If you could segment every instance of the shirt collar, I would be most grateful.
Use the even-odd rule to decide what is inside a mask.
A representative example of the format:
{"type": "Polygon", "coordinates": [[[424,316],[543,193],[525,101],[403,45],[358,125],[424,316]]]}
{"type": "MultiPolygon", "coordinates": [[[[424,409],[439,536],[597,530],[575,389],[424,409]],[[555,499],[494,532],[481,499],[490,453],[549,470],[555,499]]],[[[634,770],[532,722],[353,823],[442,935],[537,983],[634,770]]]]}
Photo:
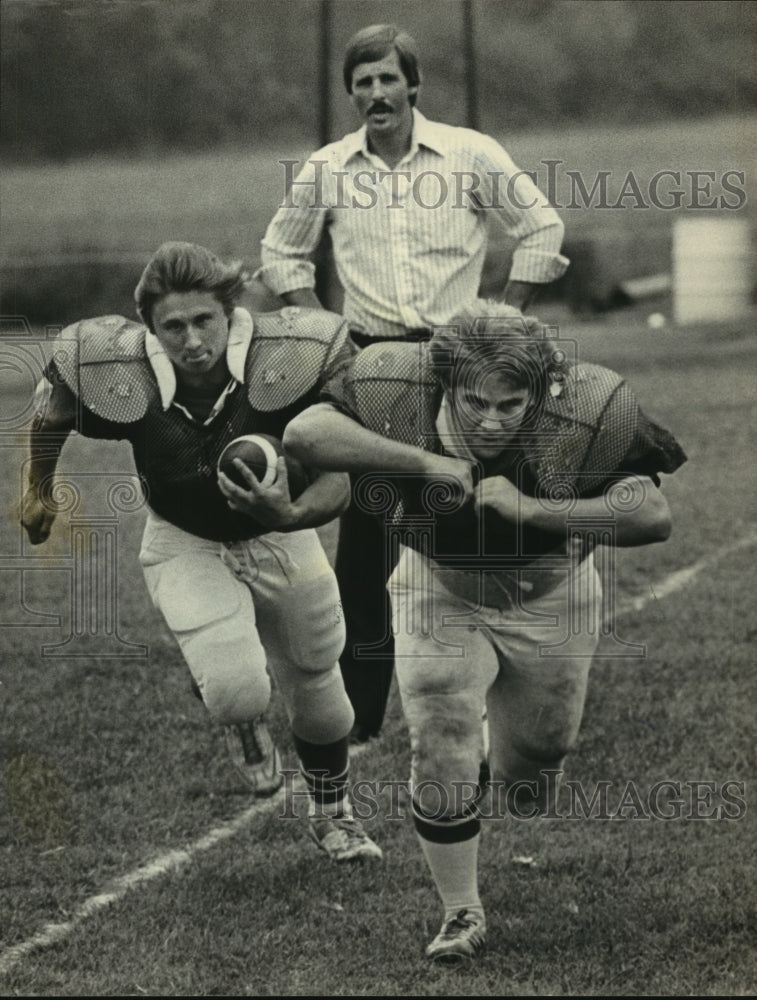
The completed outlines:
{"type": "MultiPolygon", "coordinates": [[[[233,379],[240,383],[244,381],[244,367],[254,328],[253,319],[247,310],[237,307],[232,314],[226,351],[227,366],[233,379]]],[[[177,387],[175,369],[165,352],[158,338],[148,329],[145,336],[145,351],[157,382],[161,398],[163,409],[167,410],[173,403],[177,387]]]]}
{"type": "MultiPolygon", "coordinates": [[[[426,119],[424,115],[413,107],[413,128],[411,140],[411,146],[407,156],[412,157],[422,145],[439,154],[443,153],[438,130],[434,123],[426,119]]],[[[343,167],[354,155],[361,153],[368,158],[373,155],[368,148],[367,141],[367,128],[364,124],[359,130],[346,136],[343,141],[344,154],[343,167]]]]}

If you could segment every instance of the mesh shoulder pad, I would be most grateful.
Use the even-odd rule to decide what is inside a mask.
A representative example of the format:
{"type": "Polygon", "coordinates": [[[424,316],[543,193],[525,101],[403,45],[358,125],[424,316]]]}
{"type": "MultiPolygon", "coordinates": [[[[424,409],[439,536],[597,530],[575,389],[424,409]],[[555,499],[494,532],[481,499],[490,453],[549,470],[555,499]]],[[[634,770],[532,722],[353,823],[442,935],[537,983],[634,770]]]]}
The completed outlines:
{"type": "Polygon", "coordinates": [[[437,379],[429,369],[427,344],[391,342],[368,346],[354,359],[348,375],[347,403],[364,426],[387,437],[421,447],[435,435],[435,411],[441,387],[437,379]]]}
{"type": "Polygon", "coordinates": [[[292,306],[274,313],[256,314],[254,318],[254,331],[246,365],[246,378],[249,402],[257,411],[272,412],[287,407],[319,385],[326,362],[344,323],[343,318],[327,311],[292,306]]]}
{"type": "Polygon", "coordinates": [[[106,419],[121,423],[132,423],[144,416],[151,399],[157,395],[157,387],[144,351],[145,327],[123,317],[113,315],[84,320],[65,328],[58,337],[52,361],[66,384],[89,410],[106,419]]]}
{"type": "Polygon", "coordinates": [[[595,488],[619,470],[622,461],[634,439],[639,417],[638,405],[635,396],[622,377],[615,372],[598,365],[580,364],[570,370],[558,396],[548,395],[531,450],[540,486],[549,491],[556,488],[575,487],[579,494],[595,488]]]}
{"type": "Polygon", "coordinates": [[[385,382],[409,382],[415,384],[428,381],[435,384],[436,380],[429,371],[427,362],[428,354],[427,344],[421,343],[398,342],[375,343],[361,351],[354,360],[351,367],[351,377],[354,382],[373,380],[385,382]]]}

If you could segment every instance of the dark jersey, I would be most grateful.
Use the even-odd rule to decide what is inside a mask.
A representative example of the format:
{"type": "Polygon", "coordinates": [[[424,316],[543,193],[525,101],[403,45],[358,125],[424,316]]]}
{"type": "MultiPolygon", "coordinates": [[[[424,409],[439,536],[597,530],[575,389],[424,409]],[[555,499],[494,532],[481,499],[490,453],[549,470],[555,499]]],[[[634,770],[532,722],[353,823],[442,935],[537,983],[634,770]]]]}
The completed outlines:
{"type": "Polygon", "coordinates": [[[77,429],[87,437],[129,440],[148,504],[159,515],[184,530],[205,538],[228,541],[253,537],[267,530],[246,514],[231,510],[217,483],[217,462],[225,446],[236,437],[253,433],[265,433],[280,439],[289,420],[317,400],[323,382],[334,377],[354,354],[342,318],[321,310],[294,309],[256,316],[254,332],[245,361],[245,379],[227,394],[220,410],[207,425],[192,419],[174,404],[164,410],[157,382],[144,350],[144,328],[118,317],[89,320],[62,331],[61,340],[67,344],[66,352],[56,351],[49,366],[48,377],[63,379],[81,404],[77,429]]]}
{"type": "MultiPolygon", "coordinates": [[[[473,477],[504,475],[528,496],[598,496],[614,481],[633,474],[648,476],[658,483],[658,473],[674,471],[686,457],[670,433],[653,423],[641,410],[630,388],[618,373],[593,365],[580,365],[570,369],[558,395],[547,397],[530,427],[494,461],[478,464],[473,477]]],[[[358,481],[358,499],[362,491],[366,507],[382,480],[384,492],[397,497],[393,512],[394,525],[407,528],[402,541],[431,555],[437,562],[460,565],[471,559],[492,557],[500,562],[512,558],[514,566],[526,564],[561,547],[567,536],[513,524],[488,507],[477,516],[472,501],[462,507],[455,502],[453,484],[430,483],[418,477],[371,474],[358,481]]],[[[430,365],[427,345],[395,343],[368,347],[323,390],[321,397],[364,426],[384,436],[440,454],[445,453],[435,425],[443,394],[443,387],[430,365]]]]}

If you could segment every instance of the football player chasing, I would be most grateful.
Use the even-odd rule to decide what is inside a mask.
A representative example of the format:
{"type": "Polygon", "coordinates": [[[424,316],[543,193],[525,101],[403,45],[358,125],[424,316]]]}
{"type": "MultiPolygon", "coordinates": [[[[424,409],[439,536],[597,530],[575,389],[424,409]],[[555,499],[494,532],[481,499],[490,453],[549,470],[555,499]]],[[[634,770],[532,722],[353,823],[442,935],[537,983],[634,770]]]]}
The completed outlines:
{"type": "Polygon", "coordinates": [[[394,545],[400,540],[400,559],[388,585],[393,607],[397,677],[411,740],[412,815],[420,846],[442,901],[442,929],[425,950],[429,959],[454,964],[467,962],[484,949],[487,925],[478,887],[477,856],[481,822],[482,715],[488,718],[488,767],[497,814],[540,815],[556,791],[557,776],[580,727],[590,665],[598,642],[603,595],[592,552],[597,543],[630,547],[666,540],[671,516],[657,474],[673,472],[686,458],[674,438],[644,415],[622,377],[598,365],[571,365],[536,320],[500,303],[482,302],[456,329],[440,328],[428,344],[391,343],[368,347],[325,389],[322,402],[294,419],[285,432],[285,449],[307,464],[362,476],[363,500],[384,504],[394,494],[394,545]]]}
{"type": "Polygon", "coordinates": [[[22,505],[22,522],[33,545],[48,539],[56,513],[54,494],[55,470],[63,443],[73,429],[91,438],[125,439],[130,444],[149,508],[139,557],[150,596],[178,642],[211,719],[224,726],[233,759],[256,795],[271,795],[281,787],[280,759],[262,718],[272,693],[268,669],[279,687],[310,796],[309,831],[318,846],[336,861],[382,856],[352,813],[348,791],[348,735],[355,719],[337,664],[345,638],[337,583],[314,529],[336,517],[349,504],[349,478],[343,473],[314,473],[305,490],[293,501],[288,488],[285,459],[279,458],[277,481],[265,488],[237,459],[247,490],[216,470],[224,446],[239,436],[260,432],[281,439],[287,420],[316,400],[324,380],[334,376],[353,354],[343,319],[325,311],[293,308],[253,317],[237,305],[250,278],[241,262],[225,263],[202,246],[168,242],[156,250],[134,292],[142,325],[117,316],[85,320],[66,328],[38,390],[40,407],[31,432],[29,479],[22,505]]]}

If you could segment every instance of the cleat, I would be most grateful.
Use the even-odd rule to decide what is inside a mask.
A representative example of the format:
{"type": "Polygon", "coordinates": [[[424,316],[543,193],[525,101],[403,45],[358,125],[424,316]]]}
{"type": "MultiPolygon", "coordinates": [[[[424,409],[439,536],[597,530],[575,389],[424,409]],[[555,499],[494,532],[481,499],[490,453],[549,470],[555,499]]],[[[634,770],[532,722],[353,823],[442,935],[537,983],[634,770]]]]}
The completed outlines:
{"type": "Polygon", "coordinates": [[[227,747],[234,767],[252,790],[256,797],[268,797],[277,792],[283,783],[280,758],[263,718],[259,718],[240,724],[224,726],[227,747]]]}
{"type": "Polygon", "coordinates": [[[383,856],[380,847],[369,838],[358,819],[351,816],[332,817],[320,815],[309,817],[309,832],[316,845],[334,861],[340,862],[364,859],[381,860],[383,856]]]}
{"type": "Polygon", "coordinates": [[[462,908],[455,916],[444,923],[440,931],[426,949],[426,957],[433,961],[452,966],[466,965],[484,951],[486,940],[486,926],[484,917],[462,908]]]}

